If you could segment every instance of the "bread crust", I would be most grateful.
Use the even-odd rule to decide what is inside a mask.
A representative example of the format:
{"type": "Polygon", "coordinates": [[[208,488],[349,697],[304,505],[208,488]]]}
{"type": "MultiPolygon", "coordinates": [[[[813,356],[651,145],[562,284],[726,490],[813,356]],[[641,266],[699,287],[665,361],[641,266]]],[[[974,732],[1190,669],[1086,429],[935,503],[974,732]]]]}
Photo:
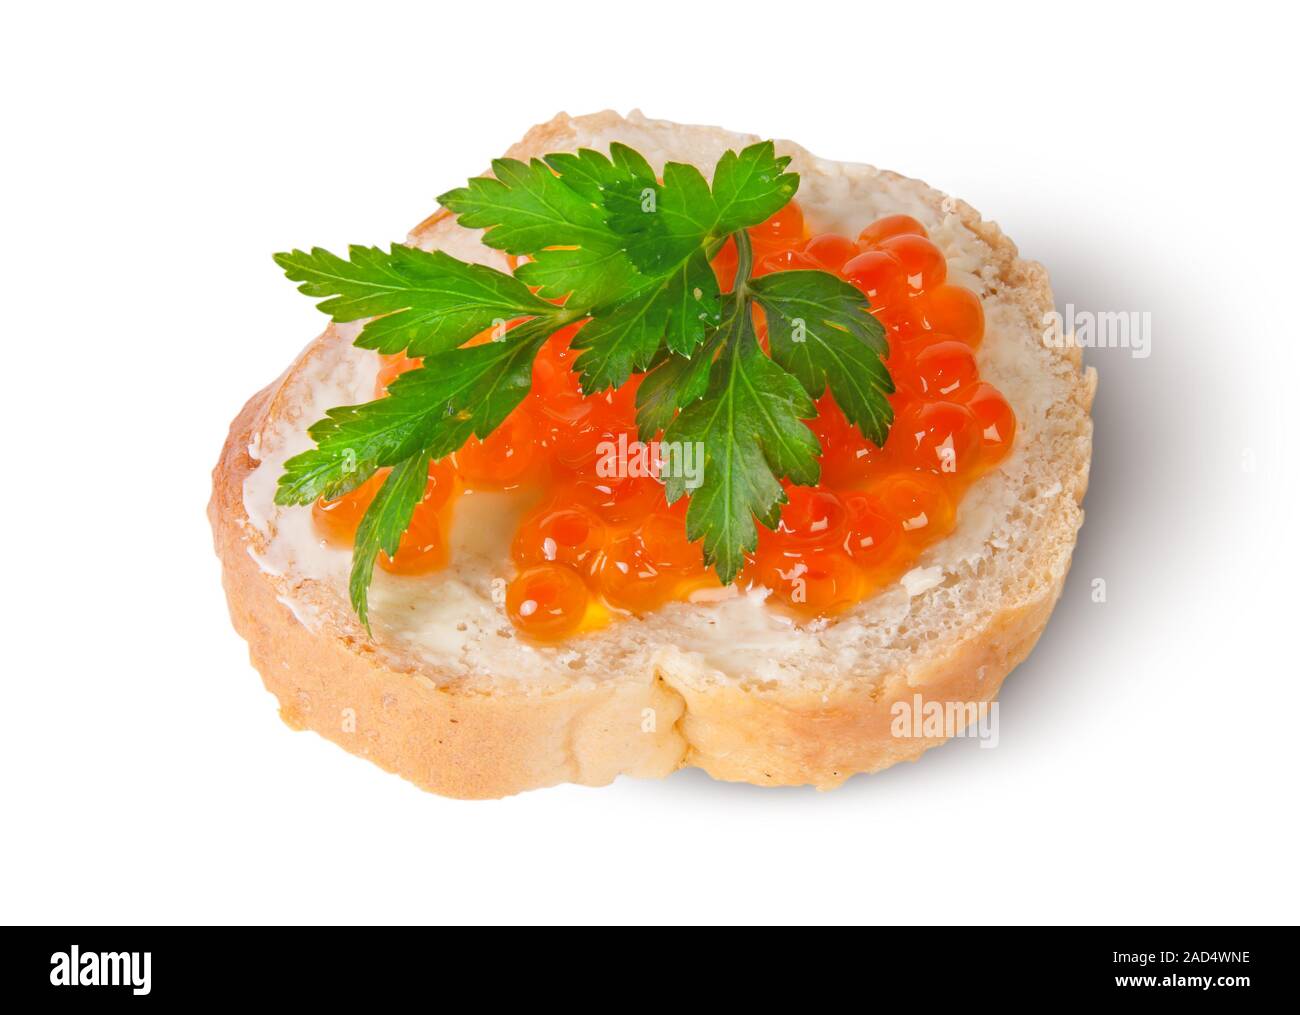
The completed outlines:
{"type": "MultiPolygon", "coordinates": [[[[1095,384],[1093,371],[1081,371],[1079,349],[1058,350],[1072,369],[1068,400],[1054,411],[1067,414],[1078,438],[1063,446],[1060,477],[1067,489],[1042,552],[1045,578],[974,631],[970,629],[916,666],[878,682],[818,681],[817,687],[685,680],[664,669],[611,674],[606,680],[541,691],[518,684],[468,688],[427,664],[397,665],[364,636],[350,618],[330,616],[323,629],[309,630],[285,601],[280,584],[254,558],[259,539],[245,507],[244,483],[258,464],[248,450],[266,424],[290,411],[282,394],[291,375],[327,339],[327,331],[282,377],[250,399],[233,423],[214,473],[209,514],[234,627],[249,644],[251,661],[279,702],[281,718],[294,729],[309,729],[427,790],[458,798],[491,798],[565,782],[603,786],[621,774],[658,778],[686,765],[700,767],[718,779],[777,786],[810,784],[825,790],[860,772],[874,772],[917,756],[944,739],[891,736],[893,703],[921,694],[927,703],[992,701],[1007,674],[1030,653],[1059,597],[1082,513],[1078,508],[1086,487],[1091,445],[1089,413],[1095,384]]],[[[1001,279],[1032,314],[1053,304],[1042,266],[1019,260],[1009,239],[962,202],[955,202],[956,214],[993,248],[1001,279]]],[[[608,112],[576,119],[562,115],[534,129],[510,151],[517,156],[573,146],[575,126],[595,130],[625,120],[608,112]]],[[[417,240],[443,218],[436,214],[413,232],[417,240]]]]}

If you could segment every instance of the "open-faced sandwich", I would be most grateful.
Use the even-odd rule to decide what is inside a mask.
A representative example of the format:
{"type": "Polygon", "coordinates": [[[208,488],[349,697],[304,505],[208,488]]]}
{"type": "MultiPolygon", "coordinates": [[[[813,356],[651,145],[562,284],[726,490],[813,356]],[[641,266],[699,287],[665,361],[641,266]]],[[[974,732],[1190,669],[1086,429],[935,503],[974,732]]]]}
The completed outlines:
{"type": "Polygon", "coordinates": [[[1079,525],[1090,460],[1093,373],[1082,370],[1078,350],[1043,341],[1043,318],[1053,307],[1046,273],[966,204],[891,172],[819,159],[790,143],[606,112],[536,126],[483,176],[448,194],[402,246],[284,253],[275,259],[333,321],[280,378],[252,398],[235,420],[215,473],[210,513],[233,620],[284,717],[439,794],[488,798],[563,782],[601,785],[621,774],[650,777],[697,765],[721,780],[823,787],[915,757],[953,731],[899,735],[898,704],[988,702],[1037,640],[1062,589],[1079,525]]]}

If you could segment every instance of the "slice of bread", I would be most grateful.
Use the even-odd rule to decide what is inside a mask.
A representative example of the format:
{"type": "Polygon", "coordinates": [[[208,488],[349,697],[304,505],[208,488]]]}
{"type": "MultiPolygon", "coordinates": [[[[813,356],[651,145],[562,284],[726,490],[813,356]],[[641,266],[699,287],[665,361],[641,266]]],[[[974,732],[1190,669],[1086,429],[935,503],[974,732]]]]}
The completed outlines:
{"type": "MultiPolygon", "coordinates": [[[[311,530],[310,509],[275,507],[274,490],[283,460],[311,445],[304,430],[331,406],[370,399],[378,364],[375,354],[354,348],[355,326],[331,326],[236,417],[216,469],[209,513],[234,623],[289,726],[310,729],[424,788],[456,797],[496,797],[557,783],[606,784],[619,775],[663,776],[682,766],[699,766],[716,778],[770,785],[836,786],[849,776],[914,758],[943,739],[891,736],[895,701],[980,702],[994,698],[1005,676],[1034,646],[1062,589],[1079,526],[1090,461],[1094,372],[1082,369],[1079,350],[1045,344],[1043,316],[1054,306],[1045,269],[1019,258],[1013,243],[969,206],[910,179],[864,165],[824,161],[791,143],[777,142],[802,178],[797,198],[813,230],[855,233],[874,217],[903,212],[921,220],[948,257],[950,280],[981,293],[988,327],[979,354],[980,373],[1008,397],[1020,422],[1015,449],[998,469],[978,480],[959,506],[957,531],[928,550],[903,579],[830,622],[793,625],[751,594],[672,604],[642,619],[621,619],[555,647],[537,648],[516,637],[501,607],[512,515],[520,506],[507,494],[467,494],[455,508],[453,565],[429,578],[398,578],[378,572],[371,600],[375,638],[367,637],[347,604],[348,551],[323,546],[311,530]]],[[[753,136],[605,112],[576,118],[563,115],[533,129],[507,153],[518,158],[624,141],[660,169],[666,160],[692,162],[707,172],[724,150],[752,143],[753,136]]],[[[504,258],[441,211],[418,226],[407,242],[505,268],[504,258]]]]}

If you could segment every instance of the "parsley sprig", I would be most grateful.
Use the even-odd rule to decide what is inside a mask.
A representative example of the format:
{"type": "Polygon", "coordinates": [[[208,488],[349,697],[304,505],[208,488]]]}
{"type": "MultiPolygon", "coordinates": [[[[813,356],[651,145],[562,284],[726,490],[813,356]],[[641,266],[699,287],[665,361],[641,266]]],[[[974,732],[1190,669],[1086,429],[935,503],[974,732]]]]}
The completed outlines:
{"type": "Polygon", "coordinates": [[[275,500],[288,506],[339,496],[390,467],[357,532],[350,585],[351,602],[368,627],[368,591],[378,553],[393,554],[421,498],[429,463],[491,433],[528,394],[533,359],[547,338],[570,323],[586,321],[573,340],[582,389],[590,394],[623,384],[633,372],[649,371],[637,393],[637,428],[644,439],[701,443],[705,452],[702,485],[691,491],[677,475],[665,478],[668,501],[689,495],[687,533],[725,584],[733,581],[757,541],[756,520],[775,528],[785,499],[781,480],[814,485],[819,478],[817,438],[803,421],[815,416],[814,400],[828,389],[849,420],[876,444],[883,444],[892,419],[884,333],[859,290],[827,272],[795,269],[752,278],[752,251],[746,230],[765,221],[792,200],[800,181],[768,141],[722,155],[709,182],[694,165],[669,162],[660,179],[640,153],[615,142],[607,155],[588,149],[530,160],[501,159],[483,176],[438,198],[466,227],[484,229],[484,244],[525,259],[512,274],[405,246],[350,248],[347,259],[318,248],[275,255],[276,263],[337,323],[366,319],[357,346],[424,359],[421,366],[400,376],[379,401],[332,409],[308,430],[317,447],[286,461],[275,500]],[[709,260],[730,237],[737,244],[738,268],[733,291],[722,294],[709,260]],[[758,344],[754,305],[765,311],[771,355],[758,344]],[[466,344],[491,327],[494,341],[466,344]]]}

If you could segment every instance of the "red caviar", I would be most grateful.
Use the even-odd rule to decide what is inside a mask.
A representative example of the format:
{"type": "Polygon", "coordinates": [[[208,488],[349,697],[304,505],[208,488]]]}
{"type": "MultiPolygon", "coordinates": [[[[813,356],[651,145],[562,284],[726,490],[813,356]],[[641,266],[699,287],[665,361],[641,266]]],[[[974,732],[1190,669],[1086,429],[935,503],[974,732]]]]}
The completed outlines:
{"type": "Polygon", "coordinates": [[[547,563],[526,568],[508,586],[506,592],[506,612],[512,623],[524,633],[543,640],[555,640],[574,633],[581,623],[587,609],[589,594],[586,586],[576,572],[562,565],[547,563]]]}
{"type": "Polygon", "coordinates": [[[921,294],[915,301],[918,306],[921,326],[929,332],[945,334],[974,348],[980,344],[984,333],[984,317],[982,305],[977,295],[969,289],[944,283],[929,292],[921,294]]]}
{"type": "Polygon", "coordinates": [[[948,401],[913,401],[897,414],[889,442],[897,444],[895,451],[902,462],[912,465],[915,469],[935,471],[943,475],[964,476],[975,468],[981,444],[980,427],[975,415],[967,406],[948,401]]]}
{"type": "Polygon", "coordinates": [[[973,351],[969,345],[935,332],[932,337],[917,343],[917,347],[908,351],[907,357],[893,374],[896,386],[907,387],[918,397],[943,398],[955,397],[959,392],[972,388],[978,381],[978,368],[973,351]]]}
{"type": "Polygon", "coordinates": [[[860,252],[858,247],[851,239],[838,234],[826,233],[814,236],[805,245],[803,253],[812,260],[823,270],[839,273],[846,263],[860,252]]]}
{"type": "Polygon", "coordinates": [[[845,551],[836,549],[816,551],[759,557],[758,578],[780,602],[799,611],[818,616],[838,613],[852,606],[861,598],[865,580],[860,570],[845,551]]]}
{"type": "Polygon", "coordinates": [[[897,553],[902,536],[902,530],[897,517],[891,513],[885,502],[875,493],[858,490],[846,494],[842,499],[849,518],[843,548],[853,561],[870,572],[879,572],[889,567],[897,553]]]}
{"type": "Polygon", "coordinates": [[[416,358],[410,358],[401,353],[391,356],[383,356],[375,387],[375,398],[382,397],[388,393],[388,388],[398,376],[421,365],[423,360],[416,358]]]}
{"type": "Polygon", "coordinates": [[[455,467],[468,486],[478,489],[509,489],[519,486],[530,477],[538,461],[538,436],[530,420],[514,412],[484,439],[472,437],[454,454],[455,467]]]}
{"type": "Polygon", "coordinates": [[[341,546],[350,546],[363,516],[388,474],[388,470],[381,470],[352,491],[330,500],[320,499],[313,506],[313,519],[318,533],[329,543],[341,546]]]}
{"type": "Polygon", "coordinates": [[[894,259],[901,268],[902,275],[910,294],[933,290],[945,282],[947,271],[946,261],[941,250],[923,235],[903,234],[883,240],[876,249],[894,259]]]}
{"type": "Polygon", "coordinates": [[[796,202],[790,202],[764,222],[748,231],[756,261],[762,259],[770,254],[775,254],[800,247],[807,238],[802,210],[796,202]]]}
{"type": "MultiPolygon", "coordinates": [[[[1017,418],[1004,397],[980,376],[976,353],[985,332],[984,312],[977,294],[948,280],[947,262],[920,220],[901,213],[870,222],[855,239],[835,233],[811,233],[796,203],[750,231],[756,273],[814,268],[837,274],[861,290],[886,330],[896,419],[884,448],[877,448],[847,418],[828,392],[816,401],[817,415],[806,422],[821,442],[821,482],[816,488],[785,484],[787,501],[775,532],[764,528],[738,583],[764,586],[775,604],[804,618],[840,613],[911,568],[922,549],[953,531],[958,503],[971,482],[1006,458],[1014,442],[1017,418]]],[[[635,400],[640,374],[612,392],[584,396],[575,369],[578,322],[549,339],[534,361],[531,393],[485,441],[473,438],[449,459],[431,464],[429,486],[394,559],[381,556],[380,566],[403,575],[429,572],[447,564],[447,534],[456,491],[518,489],[535,505],[519,521],[509,550],[518,573],[506,586],[506,615],[522,634],[539,641],[557,641],[600,623],[610,609],[642,614],[719,584],[703,561],[701,546],[686,536],[686,497],[669,506],[654,460],[636,438],[635,400]]],[[[319,533],[332,544],[348,545],[385,475],[385,469],[349,493],[313,507],[319,533]]],[[[395,378],[421,361],[400,355],[383,357],[375,394],[382,396],[395,378]]],[[[712,262],[724,291],[734,284],[736,248],[728,241],[712,262]]]]}
{"type": "MultiPolygon", "coordinates": [[[[411,521],[393,558],[381,553],[378,560],[379,566],[392,573],[412,575],[429,573],[445,566],[448,561],[446,531],[449,521],[446,513],[456,482],[456,474],[448,461],[430,462],[428,481],[424,497],[414,510],[411,521]]],[[[363,516],[388,475],[389,470],[382,469],[352,491],[332,500],[318,500],[313,506],[313,517],[317,530],[327,542],[339,546],[351,546],[363,516]]]]}
{"type": "Polygon", "coordinates": [[[900,235],[915,235],[928,238],[928,233],[921,222],[911,216],[903,214],[896,214],[883,217],[872,222],[861,231],[858,238],[859,244],[866,248],[871,248],[879,245],[884,241],[900,235]]]}
{"type": "Polygon", "coordinates": [[[981,435],[981,453],[987,466],[997,464],[1009,453],[1016,431],[1016,418],[1009,404],[997,389],[988,383],[979,383],[959,397],[977,419],[981,435]]]}
{"type": "Polygon", "coordinates": [[[606,600],[614,606],[638,612],[647,612],[674,598],[687,586],[696,587],[708,583],[699,546],[686,540],[684,517],[666,511],[648,515],[635,529],[611,542],[600,565],[599,588],[606,600]]]}
{"type": "Polygon", "coordinates": [[[577,503],[566,503],[562,500],[528,516],[518,530],[512,546],[512,556],[519,565],[524,566],[546,562],[557,563],[580,569],[591,566],[606,544],[605,525],[593,512],[577,503]]]}

